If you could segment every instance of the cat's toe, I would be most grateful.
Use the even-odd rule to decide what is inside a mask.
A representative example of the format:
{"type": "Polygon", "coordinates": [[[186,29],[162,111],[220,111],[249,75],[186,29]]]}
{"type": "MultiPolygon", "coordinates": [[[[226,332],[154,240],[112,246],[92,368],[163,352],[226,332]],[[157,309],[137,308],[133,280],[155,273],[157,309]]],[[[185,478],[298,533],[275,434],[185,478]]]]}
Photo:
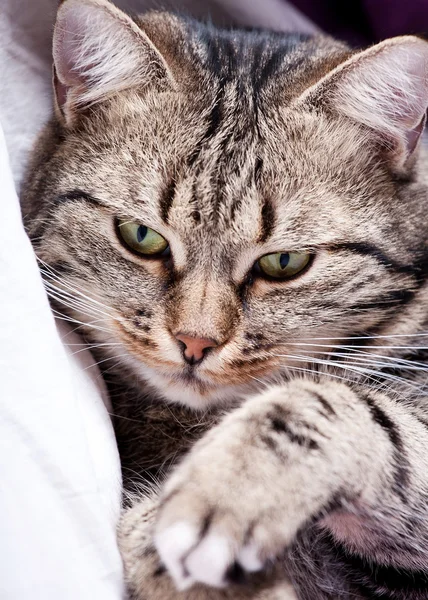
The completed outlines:
{"type": "Polygon", "coordinates": [[[238,564],[246,571],[250,573],[259,571],[263,569],[264,565],[260,557],[260,551],[258,546],[253,542],[243,545],[238,555],[238,564]]]}
{"type": "Polygon", "coordinates": [[[195,583],[200,583],[216,588],[224,588],[230,583],[236,583],[239,574],[239,579],[245,579],[245,574],[261,570],[265,563],[260,559],[258,548],[254,541],[248,541],[247,535],[250,530],[250,525],[245,517],[219,501],[214,504],[205,503],[194,489],[185,494],[182,490],[163,506],[156,530],[155,543],[160,557],[179,589],[187,589],[195,583]]]}
{"type": "Polygon", "coordinates": [[[164,505],[156,528],[155,543],[160,557],[179,589],[187,589],[196,582],[219,588],[224,587],[227,583],[225,575],[228,569],[234,563],[237,546],[237,541],[232,539],[223,531],[219,531],[218,527],[213,526],[212,520],[213,514],[211,507],[203,503],[197,494],[190,495],[182,492],[164,505]]]}
{"type": "Polygon", "coordinates": [[[260,570],[263,566],[257,555],[256,549],[247,547],[239,548],[239,544],[233,535],[228,535],[215,530],[205,533],[193,525],[184,521],[179,521],[158,533],[155,538],[156,546],[162,561],[175,581],[177,588],[181,590],[187,589],[195,583],[200,583],[217,588],[223,588],[232,582],[236,583],[237,578],[233,574],[238,570],[244,577],[246,572],[252,572],[260,570]]]}
{"type": "Polygon", "coordinates": [[[155,536],[155,544],[162,561],[167,568],[176,585],[179,590],[184,590],[188,588],[196,581],[188,570],[186,564],[186,559],[198,542],[200,536],[198,528],[193,524],[183,520],[174,523],[168,527],[160,530],[155,536]]]}
{"type": "Polygon", "coordinates": [[[233,565],[235,559],[233,545],[233,541],[226,536],[218,533],[212,532],[202,539],[185,560],[185,566],[191,577],[200,582],[210,586],[219,588],[225,587],[228,582],[226,575],[231,565],[233,565]]]}

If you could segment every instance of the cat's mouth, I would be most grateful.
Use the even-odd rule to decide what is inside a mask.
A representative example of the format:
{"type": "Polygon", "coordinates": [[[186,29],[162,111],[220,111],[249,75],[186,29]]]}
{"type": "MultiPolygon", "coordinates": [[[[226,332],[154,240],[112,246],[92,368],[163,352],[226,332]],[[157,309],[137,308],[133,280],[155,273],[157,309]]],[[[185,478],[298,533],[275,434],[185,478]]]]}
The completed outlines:
{"type": "Polygon", "coordinates": [[[166,400],[200,410],[217,405],[228,405],[238,400],[245,394],[253,392],[260,387],[260,381],[266,381],[276,369],[275,361],[265,356],[248,360],[240,360],[236,357],[224,360],[217,356],[212,362],[197,364],[186,364],[179,361],[179,356],[169,352],[167,348],[162,351],[156,345],[150,346],[144,345],[129,332],[123,328],[121,337],[128,352],[128,356],[134,372],[147,384],[166,400]]]}
{"type": "Polygon", "coordinates": [[[242,396],[254,392],[259,386],[260,377],[267,374],[266,366],[258,368],[259,378],[248,373],[244,374],[243,370],[228,375],[224,369],[210,370],[201,369],[197,366],[174,364],[151,361],[142,361],[133,355],[132,358],[133,368],[142,380],[152,388],[163,398],[168,401],[181,404],[194,409],[200,410],[219,405],[228,406],[235,402],[240,400],[242,396]]]}
{"type": "Polygon", "coordinates": [[[184,369],[180,371],[176,374],[174,378],[176,378],[184,383],[187,383],[191,385],[194,384],[204,385],[204,380],[199,375],[197,369],[193,365],[189,365],[184,367],[184,369]]]}
{"type": "Polygon", "coordinates": [[[161,396],[168,401],[181,404],[197,410],[202,410],[214,406],[222,405],[226,406],[238,400],[246,393],[254,389],[254,384],[230,383],[222,383],[214,381],[203,373],[199,373],[197,369],[185,368],[174,373],[164,373],[158,369],[152,368],[142,364],[139,370],[145,381],[161,396]]]}
{"type": "Polygon", "coordinates": [[[175,370],[169,367],[164,370],[159,364],[148,367],[147,363],[140,365],[140,370],[146,382],[157,390],[166,400],[182,404],[198,410],[205,409],[212,406],[228,406],[257,391],[263,382],[268,382],[275,372],[277,374],[277,365],[263,359],[259,361],[247,362],[242,361],[238,366],[226,363],[220,363],[217,369],[213,364],[210,368],[202,366],[180,365],[176,363],[175,370]]]}

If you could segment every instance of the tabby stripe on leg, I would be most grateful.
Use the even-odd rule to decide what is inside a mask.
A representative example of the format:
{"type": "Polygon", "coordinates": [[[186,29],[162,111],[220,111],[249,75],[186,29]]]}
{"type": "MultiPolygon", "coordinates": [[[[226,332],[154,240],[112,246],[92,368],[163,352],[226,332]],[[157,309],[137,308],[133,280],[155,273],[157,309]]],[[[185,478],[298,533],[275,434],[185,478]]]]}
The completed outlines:
{"type": "Polygon", "coordinates": [[[281,419],[277,416],[271,416],[270,423],[272,428],[276,433],[285,434],[292,443],[296,443],[300,446],[308,448],[311,450],[319,449],[319,445],[314,439],[310,438],[298,433],[295,433],[285,421],[281,419]]]}
{"type": "Polygon", "coordinates": [[[408,471],[409,467],[403,442],[397,426],[391,419],[375,402],[370,396],[361,394],[359,397],[366,403],[371,413],[373,419],[386,433],[393,447],[393,453],[392,457],[394,462],[394,484],[393,489],[405,505],[408,501],[405,487],[406,488],[409,482],[409,478],[408,471]]]}
{"type": "Polygon", "coordinates": [[[311,395],[315,397],[325,410],[327,414],[326,416],[336,416],[336,412],[335,411],[331,405],[322,395],[311,390],[311,395]]]}

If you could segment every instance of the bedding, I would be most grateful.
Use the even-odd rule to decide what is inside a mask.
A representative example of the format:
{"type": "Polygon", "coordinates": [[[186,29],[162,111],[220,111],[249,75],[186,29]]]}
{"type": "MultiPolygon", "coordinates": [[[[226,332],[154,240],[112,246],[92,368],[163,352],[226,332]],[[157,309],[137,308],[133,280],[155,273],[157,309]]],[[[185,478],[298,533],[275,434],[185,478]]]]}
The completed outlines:
{"type": "Polygon", "coordinates": [[[115,527],[120,508],[120,466],[104,388],[90,354],[69,325],[59,322],[57,328],[44,291],[31,245],[22,228],[20,210],[10,171],[4,138],[0,129],[0,188],[1,192],[0,247],[0,522],[0,598],[7,600],[24,600],[29,599],[60,600],[118,600],[122,595],[122,568],[115,537],[115,527]]]}

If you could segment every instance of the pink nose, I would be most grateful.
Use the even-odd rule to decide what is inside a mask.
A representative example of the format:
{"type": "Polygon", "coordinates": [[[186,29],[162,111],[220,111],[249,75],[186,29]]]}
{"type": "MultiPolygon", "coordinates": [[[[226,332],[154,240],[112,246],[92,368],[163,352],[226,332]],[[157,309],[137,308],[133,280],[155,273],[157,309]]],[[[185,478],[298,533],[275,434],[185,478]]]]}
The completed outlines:
{"type": "Polygon", "coordinates": [[[185,347],[184,352],[184,356],[187,362],[193,364],[202,360],[206,349],[214,347],[218,345],[214,340],[205,338],[198,338],[183,334],[178,334],[174,337],[179,341],[183,343],[185,347]]]}

